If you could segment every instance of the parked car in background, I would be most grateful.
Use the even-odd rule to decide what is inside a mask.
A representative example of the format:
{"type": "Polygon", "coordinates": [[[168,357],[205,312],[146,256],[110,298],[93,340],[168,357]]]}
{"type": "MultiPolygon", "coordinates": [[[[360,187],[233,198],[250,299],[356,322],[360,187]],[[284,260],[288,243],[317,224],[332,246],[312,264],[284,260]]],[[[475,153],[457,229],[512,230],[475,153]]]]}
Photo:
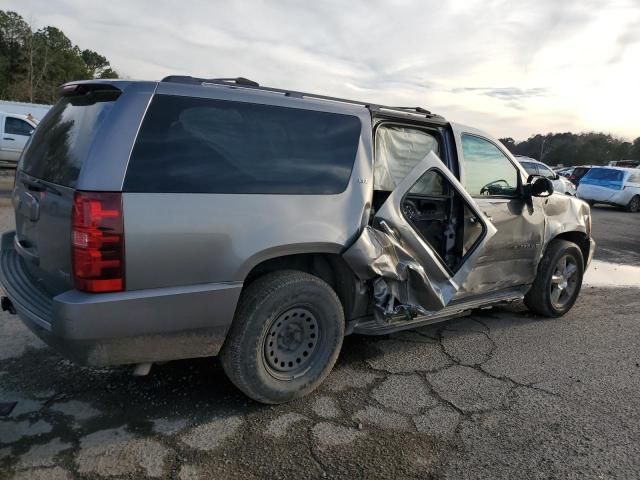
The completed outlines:
{"type": "Polygon", "coordinates": [[[636,212],[640,211],[640,169],[617,167],[593,167],[589,171],[581,180],[577,191],[578,197],[586,201],[591,205],[598,203],[618,206],[623,207],[631,212],[636,212]]]}
{"type": "Polygon", "coordinates": [[[516,156],[516,158],[527,172],[530,175],[542,176],[551,180],[554,186],[554,192],[575,196],[576,192],[575,185],[564,177],[553,171],[550,167],[543,163],[529,157],[521,156],[516,156]]]}
{"type": "Polygon", "coordinates": [[[573,172],[575,168],[576,167],[563,167],[558,169],[554,169],[555,172],[559,175],[563,177],[568,178],[573,172]]]}
{"type": "Polygon", "coordinates": [[[617,161],[613,161],[609,162],[609,166],[613,166],[631,168],[640,168],[640,160],[621,160],[617,161]]]}
{"type": "Polygon", "coordinates": [[[583,176],[587,174],[592,167],[593,166],[576,166],[568,178],[577,188],[583,176]]]}
{"type": "Polygon", "coordinates": [[[28,115],[14,114],[0,112],[0,130],[3,134],[0,138],[0,163],[9,164],[11,167],[16,165],[27,142],[33,133],[38,123],[34,117],[28,115]]]}
{"type": "Polygon", "coordinates": [[[395,108],[261,86],[246,79],[204,79],[172,75],[160,82],[94,81],[66,84],[59,102],[46,114],[19,162],[13,194],[17,230],[4,233],[1,244],[0,281],[5,292],[1,308],[18,314],[36,335],[68,357],[92,365],[138,364],[138,372],[147,372],[151,362],[218,355],[230,380],[251,398],[266,403],[283,403],[311,392],[324,380],[338,357],[346,333],[385,334],[458,317],[476,309],[522,300],[533,313],[559,318],[572,308],[594,251],[589,206],[576,198],[553,194],[551,179],[528,175],[501,142],[480,130],[453,123],[422,108],[395,108]]]}

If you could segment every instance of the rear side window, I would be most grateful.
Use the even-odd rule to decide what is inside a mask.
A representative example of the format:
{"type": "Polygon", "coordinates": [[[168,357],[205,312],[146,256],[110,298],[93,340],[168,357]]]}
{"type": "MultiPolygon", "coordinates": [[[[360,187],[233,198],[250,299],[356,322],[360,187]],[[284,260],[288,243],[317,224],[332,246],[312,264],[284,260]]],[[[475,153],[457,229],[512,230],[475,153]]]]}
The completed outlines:
{"type": "Polygon", "coordinates": [[[359,142],[361,122],[354,116],[266,105],[179,96],[159,95],[152,101],[133,150],[123,188],[130,192],[307,194],[337,194],[345,190],[350,177],[359,142]]]}
{"type": "Polygon", "coordinates": [[[99,128],[110,112],[118,95],[108,91],[107,93],[92,93],[84,96],[62,98],[47,114],[36,129],[21,159],[19,168],[31,176],[57,184],[71,187],[75,187],[82,165],[99,128]]]}

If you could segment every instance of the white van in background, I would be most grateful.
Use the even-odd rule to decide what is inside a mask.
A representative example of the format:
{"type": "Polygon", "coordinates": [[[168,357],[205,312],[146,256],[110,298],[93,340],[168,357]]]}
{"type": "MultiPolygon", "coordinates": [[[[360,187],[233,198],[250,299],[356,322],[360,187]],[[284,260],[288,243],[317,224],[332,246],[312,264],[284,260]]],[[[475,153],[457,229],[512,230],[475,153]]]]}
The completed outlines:
{"type": "Polygon", "coordinates": [[[0,164],[12,166],[16,165],[28,140],[33,133],[39,121],[34,116],[0,112],[0,164]]]}

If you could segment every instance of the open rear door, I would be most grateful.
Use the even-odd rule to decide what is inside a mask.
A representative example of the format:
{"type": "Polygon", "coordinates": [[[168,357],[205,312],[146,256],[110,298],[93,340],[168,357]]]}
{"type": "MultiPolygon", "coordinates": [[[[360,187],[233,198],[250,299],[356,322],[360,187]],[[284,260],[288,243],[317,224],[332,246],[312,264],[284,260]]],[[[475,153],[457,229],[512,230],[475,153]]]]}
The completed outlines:
{"type": "Polygon", "coordinates": [[[497,232],[495,228],[436,154],[431,152],[399,183],[375,214],[373,224],[365,229],[359,238],[342,256],[362,280],[373,280],[376,313],[385,316],[404,314],[412,316],[438,311],[446,306],[454,296],[474,266],[489,239],[497,232]]]}

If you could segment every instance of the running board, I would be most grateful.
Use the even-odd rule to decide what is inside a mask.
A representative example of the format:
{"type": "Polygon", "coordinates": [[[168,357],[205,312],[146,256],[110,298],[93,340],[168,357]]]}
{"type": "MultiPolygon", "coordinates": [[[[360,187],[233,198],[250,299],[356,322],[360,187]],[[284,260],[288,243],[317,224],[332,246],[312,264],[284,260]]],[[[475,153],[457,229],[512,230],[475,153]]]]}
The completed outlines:
{"type": "Polygon", "coordinates": [[[470,313],[471,310],[483,307],[490,307],[498,304],[511,302],[521,300],[526,292],[527,287],[518,287],[512,289],[504,290],[487,295],[454,301],[444,308],[429,315],[422,315],[409,319],[401,316],[389,318],[387,322],[381,323],[370,317],[364,319],[356,320],[348,329],[350,333],[354,333],[368,335],[380,335],[387,334],[402,330],[424,326],[440,322],[470,313]]]}

